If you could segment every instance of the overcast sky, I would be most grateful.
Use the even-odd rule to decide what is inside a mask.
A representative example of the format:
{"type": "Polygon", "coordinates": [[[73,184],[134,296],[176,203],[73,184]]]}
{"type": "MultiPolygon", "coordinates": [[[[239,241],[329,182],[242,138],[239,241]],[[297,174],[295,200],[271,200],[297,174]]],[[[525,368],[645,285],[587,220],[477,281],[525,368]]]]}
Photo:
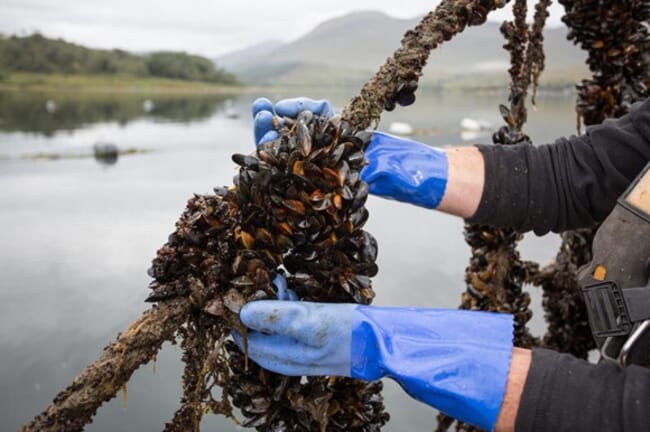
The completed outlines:
{"type": "MultiPolygon", "coordinates": [[[[298,38],[326,19],[361,10],[379,10],[396,17],[409,18],[423,14],[440,1],[404,0],[318,0],[314,1],[268,0],[257,1],[241,0],[224,1],[219,0],[0,0],[0,34],[28,34],[37,30],[50,37],[61,37],[67,40],[97,48],[120,48],[138,52],[158,50],[181,50],[213,57],[271,39],[288,41],[298,38]]],[[[548,25],[560,25],[562,7],[554,1],[548,25]]],[[[502,20],[506,15],[502,10],[491,15],[496,20],[502,20]]]]}

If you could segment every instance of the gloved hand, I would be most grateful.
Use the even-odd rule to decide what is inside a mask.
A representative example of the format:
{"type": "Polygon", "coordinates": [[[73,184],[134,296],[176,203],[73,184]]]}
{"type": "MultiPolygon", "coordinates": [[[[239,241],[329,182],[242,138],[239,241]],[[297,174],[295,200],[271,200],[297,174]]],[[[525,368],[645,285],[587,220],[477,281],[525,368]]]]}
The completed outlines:
{"type": "Polygon", "coordinates": [[[282,275],[278,273],[275,277],[272,282],[275,287],[277,291],[276,296],[278,300],[297,301],[298,297],[296,293],[292,289],[288,288],[286,280],[282,275]]]}
{"type": "Polygon", "coordinates": [[[327,100],[313,100],[309,98],[300,97],[298,98],[280,100],[274,107],[272,102],[265,98],[259,98],[254,101],[252,105],[252,112],[254,120],[254,136],[256,145],[260,145],[278,138],[278,134],[277,130],[283,126],[282,117],[296,118],[300,112],[307,110],[319,116],[333,117],[334,112],[330,104],[327,100]]]}
{"type": "MultiPolygon", "coordinates": [[[[398,382],[407,393],[416,399],[464,421],[488,430],[494,427],[504,395],[513,344],[512,316],[504,314],[450,310],[375,307],[352,304],[332,304],[265,300],[247,303],[240,312],[241,321],[252,330],[248,334],[248,356],[264,368],[289,376],[337,375],[372,381],[387,376],[398,382]]],[[[235,335],[236,341],[243,347],[241,336],[235,335]]]]}
{"type": "MultiPolygon", "coordinates": [[[[380,132],[374,132],[365,153],[368,164],[360,173],[360,179],[368,183],[369,192],[375,195],[433,209],[438,207],[446,189],[448,174],[448,164],[445,152],[424,144],[380,132]]],[[[334,113],[330,104],[325,100],[318,101],[302,97],[294,99],[286,99],[279,102],[274,106],[268,99],[260,98],[253,103],[254,128],[255,142],[260,145],[278,138],[277,129],[282,128],[282,117],[296,117],[301,111],[309,110],[318,115],[333,116],[334,113]]]]}

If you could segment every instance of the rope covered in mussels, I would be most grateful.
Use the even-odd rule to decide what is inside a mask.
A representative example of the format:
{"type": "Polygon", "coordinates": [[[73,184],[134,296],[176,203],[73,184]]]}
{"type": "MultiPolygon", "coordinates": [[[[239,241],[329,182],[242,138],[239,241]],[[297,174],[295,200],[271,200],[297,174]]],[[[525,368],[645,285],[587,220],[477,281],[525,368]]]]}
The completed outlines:
{"type": "Polygon", "coordinates": [[[603,1],[583,0],[560,0],[566,11],[563,21],[570,29],[567,37],[587,52],[587,63],[592,73],[592,78],[584,79],[577,87],[579,93],[576,110],[585,125],[601,124],[606,118],[619,117],[628,112],[632,103],[648,97],[650,84],[650,3],[646,0],[607,0],[603,1]]]}
{"type": "Polygon", "coordinates": [[[427,62],[430,52],[462,31],[468,26],[484,24],[489,13],[504,6],[509,0],[458,0],[456,1],[442,1],[434,11],[427,14],[415,28],[406,32],[401,42],[401,47],[386,62],[373,77],[350,102],[342,113],[342,118],[359,129],[364,129],[378,123],[382,110],[392,111],[396,105],[406,106],[415,102],[415,94],[422,71],[427,62]]]}

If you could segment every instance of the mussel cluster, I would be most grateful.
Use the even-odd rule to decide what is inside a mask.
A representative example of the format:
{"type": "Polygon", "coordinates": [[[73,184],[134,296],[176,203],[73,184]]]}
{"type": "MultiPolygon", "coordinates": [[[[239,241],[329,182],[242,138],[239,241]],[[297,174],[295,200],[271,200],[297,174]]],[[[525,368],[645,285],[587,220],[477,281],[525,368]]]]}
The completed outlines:
{"type": "Polygon", "coordinates": [[[237,205],[241,210],[243,218],[239,228],[239,237],[243,246],[273,258],[277,267],[283,265],[288,285],[302,300],[340,302],[353,301],[367,305],[374,296],[369,279],[376,274],[377,243],[372,235],[362,229],[368,218],[368,212],[364,205],[368,195],[368,185],[359,178],[364,161],[363,150],[370,136],[366,133],[352,134],[343,123],[338,125],[304,110],[295,120],[286,118],[281,138],[261,146],[254,155],[235,155],[232,159],[242,167],[235,181],[237,192],[237,205]]]}
{"type": "MultiPolygon", "coordinates": [[[[527,119],[525,104],[526,97],[530,83],[531,76],[527,61],[526,50],[529,40],[529,30],[526,22],[527,4],[527,0],[515,0],[513,7],[514,21],[504,21],[501,26],[500,30],[506,42],[502,47],[510,53],[510,67],[508,71],[511,78],[509,95],[510,109],[513,112],[506,117],[501,109],[504,118],[508,127],[513,130],[520,130],[527,119]]],[[[509,141],[494,140],[495,143],[509,143],[509,141]]]]}
{"type": "MultiPolygon", "coordinates": [[[[278,296],[273,280],[279,273],[301,300],[328,302],[353,302],[369,304],[374,296],[370,280],[377,272],[377,241],[363,227],[369,216],[365,205],[369,186],[359,178],[369,134],[355,133],[342,122],[334,122],[305,111],[295,119],[286,118],[278,139],[261,146],[253,155],[235,154],[232,160],[240,166],[233,188],[217,188],[212,196],[196,196],[190,200],[168,243],[159,250],[150,270],[152,291],[148,301],[159,301],[178,296],[187,296],[197,310],[213,319],[210,330],[222,353],[212,357],[212,368],[221,371],[210,383],[224,388],[222,401],[207,400],[203,406],[228,415],[231,403],[240,409],[245,419],[242,425],[266,431],[356,430],[376,431],[389,420],[383,404],[380,382],[370,383],[341,378],[290,378],[271,373],[250,362],[233,342],[225,340],[233,327],[246,334],[238,319],[238,311],[245,302],[278,296]]],[[[188,377],[183,380],[202,380],[200,367],[188,377]]],[[[200,332],[195,330],[189,336],[196,339],[200,332]]]]}
{"type": "Polygon", "coordinates": [[[506,123],[493,137],[493,143],[498,144],[514,144],[531,140],[521,131],[527,120],[526,98],[530,87],[532,94],[532,103],[534,104],[539,77],[545,66],[545,57],[543,47],[543,32],[551,0],[540,0],[536,3],[532,25],[526,23],[527,5],[527,0],[516,0],[513,9],[514,21],[504,21],[500,30],[506,41],[503,47],[509,52],[511,64],[508,71],[511,78],[509,97],[510,109],[500,105],[501,114],[506,123]]]}
{"type": "Polygon", "coordinates": [[[596,347],[589,325],[587,313],[581,291],[577,285],[576,276],[578,269],[591,261],[591,244],[596,230],[590,228],[562,233],[562,245],[552,265],[545,267],[533,278],[532,282],[543,289],[543,307],[548,328],[542,342],[544,347],[572,354],[577,357],[586,359],[589,351],[596,347]]]}
{"type": "Polygon", "coordinates": [[[502,126],[496,131],[493,133],[492,138],[493,144],[510,144],[531,143],[530,138],[516,126],[516,117],[512,114],[510,108],[500,103],[499,108],[500,113],[506,124],[502,126]]]}
{"type": "Polygon", "coordinates": [[[237,384],[229,386],[227,390],[234,405],[240,408],[243,415],[248,419],[244,426],[253,427],[266,431],[317,431],[322,430],[376,432],[388,419],[388,414],[384,412],[383,399],[381,395],[382,381],[376,381],[369,384],[352,379],[307,377],[302,382],[300,377],[288,377],[269,373],[254,363],[249,363],[247,368],[245,356],[232,341],[227,341],[226,348],[230,357],[230,367],[236,372],[233,376],[237,384]]]}
{"type": "MultiPolygon", "coordinates": [[[[223,198],[229,192],[225,189],[215,189],[216,195],[196,195],[187,202],[185,210],[176,224],[176,230],[169,236],[166,244],[158,250],[148,273],[154,280],[148,287],[152,290],[146,301],[152,302],[159,301],[178,296],[190,296],[194,304],[205,305],[208,300],[217,299],[230,287],[237,288],[236,278],[232,275],[239,273],[240,269],[234,268],[235,256],[242,256],[241,252],[237,253],[234,241],[234,231],[238,223],[240,215],[237,208],[223,198]]],[[[268,290],[268,283],[260,288],[268,290]]]]}
{"type": "Polygon", "coordinates": [[[412,72],[406,79],[402,78],[395,87],[393,94],[386,98],[384,104],[384,109],[387,111],[393,111],[397,104],[401,106],[407,106],[413,104],[415,101],[415,92],[418,86],[417,75],[412,72]]]}
{"type": "Polygon", "coordinates": [[[532,316],[532,312],[529,308],[530,302],[530,297],[528,293],[522,290],[522,285],[529,275],[536,270],[530,262],[522,262],[516,246],[522,235],[511,229],[496,229],[486,226],[475,226],[467,225],[465,233],[465,239],[472,251],[472,257],[466,271],[467,290],[462,294],[461,309],[480,310],[500,312],[513,314],[515,319],[514,338],[516,345],[522,347],[532,347],[534,340],[525,326],[532,316]]]}
{"type": "Polygon", "coordinates": [[[648,97],[650,84],[650,29],[648,25],[650,18],[650,5],[647,0],[603,1],[581,0],[560,0],[566,11],[563,20],[570,30],[567,38],[572,40],[588,53],[587,62],[593,75],[590,79],[586,79],[578,86],[579,96],[577,110],[585,125],[600,124],[605,118],[618,117],[628,112],[632,102],[648,97]]]}

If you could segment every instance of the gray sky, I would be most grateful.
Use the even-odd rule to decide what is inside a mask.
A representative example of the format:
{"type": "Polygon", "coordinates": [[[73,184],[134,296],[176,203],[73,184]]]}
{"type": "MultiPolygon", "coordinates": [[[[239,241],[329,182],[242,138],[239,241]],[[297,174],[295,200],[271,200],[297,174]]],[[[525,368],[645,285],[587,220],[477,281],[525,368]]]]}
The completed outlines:
{"type": "MultiPolygon", "coordinates": [[[[358,10],[379,10],[396,17],[409,18],[422,14],[437,5],[439,1],[425,2],[421,0],[326,0],[312,1],[268,0],[264,1],[232,0],[228,2],[221,0],[0,0],[0,32],[6,34],[26,34],[37,30],[50,37],[61,37],[67,40],[93,47],[104,48],[120,48],[138,52],[158,50],[181,50],[213,57],[271,39],[292,40],[301,36],[324,20],[358,10]]],[[[563,7],[554,1],[548,25],[559,25],[563,7]]],[[[492,15],[494,20],[501,20],[507,15],[502,10],[492,15]]]]}

